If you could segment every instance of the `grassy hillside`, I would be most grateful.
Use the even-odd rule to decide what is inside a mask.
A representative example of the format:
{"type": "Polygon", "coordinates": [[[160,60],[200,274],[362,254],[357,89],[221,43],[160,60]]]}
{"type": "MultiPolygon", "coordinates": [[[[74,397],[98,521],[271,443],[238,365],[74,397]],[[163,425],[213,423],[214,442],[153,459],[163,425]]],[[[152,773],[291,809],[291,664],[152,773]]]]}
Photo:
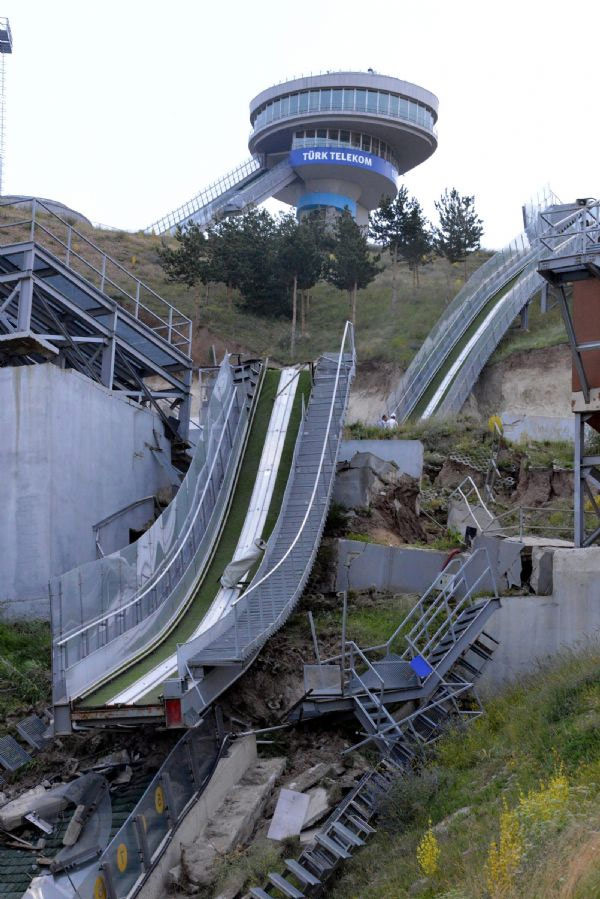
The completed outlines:
{"type": "MultiPolygon", "coordinates": [[[[183,312],[193,318],[197,326],[208,331],[195,345],[196,362],[207,362],[207,347],[213,336],[232,349],[239,347],[283,363],[290,362],[290,322],[284,319],[270,319],[253,315],[228,298],[223,285],[212,285],[208,299],[201,285],[192,289],[166,281],[157,255],[163,239],[141,233],[101,230],[77,224],[81,233],[183,312]]],[[[405,266],[399,270],[399,300],[395,309],[391,304],[391,270],[386,255],[383,270],[368,288],[359,292],[356,337],[359,362],[385,362],[405,369],[445,306],[462,286],[463,264],[452,265],[441,259],[436,259],[421,271],[419,288],[414,288],[412,275],[405,266]]],[[[349,311],[345,294],[326,284],[318,284],[312,292],[303,336],[299,310],[296,360],[309,360],[336,347],[349,311]]],[[[544,318],[532,309],[530,334],[512,333],[502,342],[495,359],[519,349],[565,342],[557,310],[544,318]]],[[[87,262],[72,257],[81,272],[92,280],[97,277],[86,263],[91,262],[98,270],[101,265],[99,256],[80,239],[74,239],[71,248],[87,262]]],[[[45,221],[43,215],[40,219],[58,238],[45,237],[47,247],[58,256],[64,255],[67,239],[66,228],[53,218],[45,221]]],[[[0,231],[2,243],[29,237],[27,225],[13,225],[0,231]]],[[[0,224],[15,222],[29,215],[17,206],[0,209],[0,224]]],[[[469,274],[490,256],[482,250],[468,260],[469,274]]],[[[134,288],[128,277],[112,270],[114,281],[131,292],[134,288]]]]}
{"type": "Polygon", "coordinates": [[[446,736],[419,776],[411,776],[393,790],[380,818],[378,833],[345,869],[331,894],[338,899],[381,897],[435,897],[439,899],[518,899],[549,899],[553,897],[595,899],[600,895],[600,649],[591,649],[579,657],[569,657],[531,679],[523,681],[487,705],[487,714],[466,730],[446,736]]]}

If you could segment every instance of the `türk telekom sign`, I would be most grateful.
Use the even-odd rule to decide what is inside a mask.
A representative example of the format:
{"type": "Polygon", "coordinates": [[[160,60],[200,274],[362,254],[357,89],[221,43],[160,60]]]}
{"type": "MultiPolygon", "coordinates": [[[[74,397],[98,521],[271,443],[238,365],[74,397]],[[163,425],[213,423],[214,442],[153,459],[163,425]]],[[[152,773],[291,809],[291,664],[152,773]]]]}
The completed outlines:
{"type": "Polygon", "coordinates": [[[349,166],[372,171],[392,179],[397,177],[396,169],[385,160],[373,154],[359,150],[324,147],[312,147],[310,148],[299,148],[291,150],[289,158],[290,165],[295,168],[311,165],[336,165],[349,166]]]}

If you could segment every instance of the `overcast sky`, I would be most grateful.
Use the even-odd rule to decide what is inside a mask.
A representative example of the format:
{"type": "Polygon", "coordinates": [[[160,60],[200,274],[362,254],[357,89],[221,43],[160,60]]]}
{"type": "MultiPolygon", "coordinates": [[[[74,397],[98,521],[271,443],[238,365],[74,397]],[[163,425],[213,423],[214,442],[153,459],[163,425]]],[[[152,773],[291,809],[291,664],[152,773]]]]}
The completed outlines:
{"type": "Polygon", "coordinates": [[[598,42],[600,15],[599,0],[578,0],[572,3],[532,0],[489,2],[418,0],[307,0],[292,3],[281,0],[169,0],[5,0],[0,12],[10,18],[14,41],[14,54],[6,60],[5,192],[38,194],[65,202],[96,221],[127,228],[141,228],[184,201],[248,156],[248,100],[270,84],[301,74],[330,69],[373,69],[419,84],[439,96],[439,145],[435,155],[404,179],[432,217],[433,202],[448,185],[475,196],[485,227],[486,246],[499,247],[522,230],[521,205],[548,182],[563,201],[600,194],[598,42]]]}

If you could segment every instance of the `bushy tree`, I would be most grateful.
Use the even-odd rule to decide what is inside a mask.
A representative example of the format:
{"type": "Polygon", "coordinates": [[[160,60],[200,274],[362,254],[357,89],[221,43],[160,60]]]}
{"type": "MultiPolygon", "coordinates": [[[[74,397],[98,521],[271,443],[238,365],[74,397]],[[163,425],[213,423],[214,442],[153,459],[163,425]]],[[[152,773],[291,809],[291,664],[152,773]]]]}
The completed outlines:
{"type": "Polygon", "coordinates": [[[378,257],[373,258],[368,246],[366,234],[357,224],[348,209],[344,209],[336,222],[333,234],[335,242],[327,269],[327,280],[339,289],[348,291],[351,321],[355,325],[356,317],[357,290],[367,286],[375,277],[379,270],[377,263],[378,257]]]}
{"type": "MultiPolygon", "coordinates": [[[[277,262],[281,281],[292,293],[291,354],[294,358],[295,349],[297,318],[297,305],[298,289],[302,293],[313,287],[321,277],[323,268],[326,240],[324,228],[317,216],[304,216],[299,223],[292,213],[280,217],[277,230],[278,250],[277,262]]],[[[302,311],[304,324],[304,298],[302,294],[302,311]]]]}
{"type": "Polygon", "coordinates": [[[398,296],[397,275],[399,262],[402,256],[406,238],[406,231],[409,215],[409,196],[407,188],[402,184],[394,200],[388,197],[382,197],[379,208],[370,215],[369,226],[370,237],[380,246],[389,252],[392,265],[392,306],[396,305],[398,296]]]}
{"type": "Polygon", "coordinates": [[[466,261],[469,254],[480,247],[480,243],[483,232],[483,222],[475,210],[475,197],[466,195],[462,196],[453,187],[450,191],[446,189],[440,200],[434,203],[439,216],[439,226],[434,228],[433,237],[435,249],[452,263],[459,262],[464,262],[464,275],[466,281],[466,261]]]}

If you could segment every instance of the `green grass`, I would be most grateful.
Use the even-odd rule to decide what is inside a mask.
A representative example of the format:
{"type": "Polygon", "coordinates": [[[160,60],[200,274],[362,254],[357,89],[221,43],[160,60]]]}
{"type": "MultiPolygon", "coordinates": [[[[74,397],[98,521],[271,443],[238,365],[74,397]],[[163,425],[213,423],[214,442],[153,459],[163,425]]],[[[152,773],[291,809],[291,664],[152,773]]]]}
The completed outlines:
{"type": "Polygon", "coordinates": [[[557,307],[544,315],[540,312],[540,304],[537,299],[531,303],[529,313],[529,330],[523,331],[518,326],[508,331],[491,357],[488,364],[493,364],[503,361],[514,353],[530,351],[567,343],[567,338],[562,317],[557,307]]]}
{"type": "Polygon", "coordinates": [[[348,897],[423,897],[481,899],[496,895],[514,899],[548,899],[555,897],[597,898],[600,879],[599,825],[600,771],[600,650],[591,648],[580,655],[563,657],[538,675],[526,679],[487,704],[487,714],[464,730],[444,736],[419,776],[410,776],[393,790],[385,804],[375,837],[341,871],[341,876],[329,894],[337,899],[348,897]],[[486,868],[490,843],[498,838],[499,818],[504,802],[510,811],[518,807],[523,854],[510,890],[502,894],[488,890],[486,868]],[[430,821],[434,826],[465,806],[469,815],[447,824],[437,836],[441,854],[437,872],[425,880],[416,861],[416,848],[430,821]],[[546,783],[561,769],[568,780],[568,794],[564,802],[552,804],[540,790],[540,782],[546,783]],[[518,800],[532,791],[539,798],[532,805],[537,814],[523,815],[528,804],[518,800]]]}
{"type": "Polygon", "coordinates": [[[5,719],[8,714],[26,706],[42,701],[49,701],[50,692],[51,644],[50,626],[48,622],[23,620],[14,622],[0,621],[0,718],[5,719]]]}

